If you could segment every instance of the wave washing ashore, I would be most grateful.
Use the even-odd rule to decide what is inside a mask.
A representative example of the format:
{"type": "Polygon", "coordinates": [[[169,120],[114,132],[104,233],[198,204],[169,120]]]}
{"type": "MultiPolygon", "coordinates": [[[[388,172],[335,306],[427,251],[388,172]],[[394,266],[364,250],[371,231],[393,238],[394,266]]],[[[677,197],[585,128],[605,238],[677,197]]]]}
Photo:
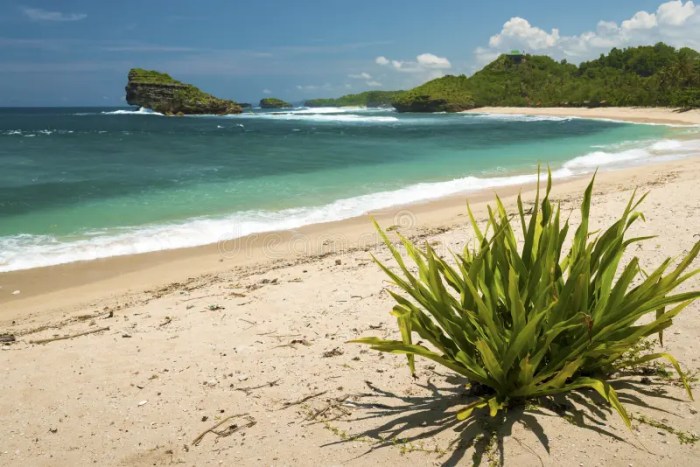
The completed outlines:
{"type": "Polygon", "coordinates": [[[147,110],[103,109],[0,109],[0,200],[0,272],[11,271],[85,260],[209,244],[246,235],[354,217],[375,209],[433,199],[453,194],[534,181],[537,163],[549,164],[559,179],[605,169],[676,159],[700,153],[700,127],[644,125],[545,115],[439,114],[397,114],[387,110],[328,108],[254,113],[223,117],[205,116],[168,119],[147,110]]]}

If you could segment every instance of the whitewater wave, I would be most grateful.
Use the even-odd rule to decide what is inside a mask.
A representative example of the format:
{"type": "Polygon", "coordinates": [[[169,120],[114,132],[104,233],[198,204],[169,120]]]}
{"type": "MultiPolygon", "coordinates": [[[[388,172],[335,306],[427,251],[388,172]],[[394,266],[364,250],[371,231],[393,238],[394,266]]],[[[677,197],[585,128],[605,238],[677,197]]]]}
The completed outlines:
{"type": "Polygon", "coordinates": [[[477,117],[480,119],[510,122],[568,122],[577,119],[577,117],[570,116],[564,117],[537,115],[515,114],[490,114],[484,113],[461,112],[463,115],[467,115],[477,117]]]}
{"type": "Polygon", "coordinates": [[[377,109],[369,109],[366,107],[352,106],[354,107],[303,107],[295,109],[291,112],[298,114],[334,114],[347,113],[372,111],[377,109]]]}
{"type": "Polygon", "coordinates": [[[527,115],[529,114],[500,114],[476,113],[471,111],[459,112],[464,115],[471,115],[482,119],[511,122],[540,122],[545,121],[560,122],[564,122],[576,120],[592,120],[612,123],[634,125],[657,126],[681,128],[700,128],[700,125],[696,124],[668,123],[646,122],[639,122],[610,118],[591,117],[569,116],[527,115]]]}
{"type": "Polygon", "coordinates": [[[31,137],[35,137],[38,135],[46,136],[50,136],[54,134],[63,135],[69,134],[73,134],[75,132],[72,130],[66,130],[44,129],[39,130],[7,130],[0,133],[0,135],[5,136],[14,136],[31,137]]]}
{"type": "MultiPolygon", "coordinates": [[[[391,123],[400,121],[397,117],[389,116],[358,115],[350,113],[312,113],[290,112],[276,112],[274,113],[247,114],[243,117],[250,118],[254,118],[280,120],[297,121],[326,122],[363,123],[391,123]]],[[[232,118],[241,118],[237,116],[232,116],[232,118]]]]}
{"type": "MultiPolygon", "coordinates": [[[[5,272],[86,260],[205,245],[243,237],[251,234],[293,229],[306,225],[340,220],[361,215],[370,211],[397,205],[434,199],[458,193],[503,186],[531,183],[537,180],[537,174],[484,178],[470,176],[449,181],[433,183],[420,183],[400,189],[342,199],[323,206],[287,209],[279,211],[247,211],[220,218],[198,218],[179,223],[133,228],[123,228],[106,231],[93,231],[85,233],[82,238],[67,241],[52,236],[23,234],[11,237],[0,238],[0,272],[5,272]]],[[[552,175],[558,178],[572,175],[568,170],[558,170],[552,175]]]]}
{"type": "MultiPolygon", "coordinates": [[[[511,185],[531,184],[537,180],[537,173],[484,177],[469,176],[441,182],[419,183],[399,189],[341,199],[322,206],[303,207],[276,211],[247,211],[221,217],[200,217],[176,223],[138,227],[127,227],[108,230],[92,231],[68,239],[42,235],[25,234],[0,238],[0,272],[12,271],[101,258],[197,246],[227,241],[253,234],[292,229],[306,225],[340,220],[365,214],[369,211],[440,198],[446,196],[511,185]]],[[[615,151],[596,151],[571,159],[552,173],[553,178],[560,179],[589,173],[598,168],[609,169],[648,162],[682,158],[700,153],[700,140],[668,140],[648,141],[642,146],[615,151]]]]}
{"type": "Polygon", "coordinates": [[[127,110],[105,111],[101,112],[101,114],[106,115],[144,115],[163,116],[163,114],[141,106],[138,110],[127,110]]]}
{"type": "Polygon", "coordinates": [[[621,167],[654,161],[671,160],[695,155],[700,152],[700,140],[689,140],[685,141],[673,140],[661,140],[642,147],[632,148],[616,152],[604,151],[596,151],[571,159],[563,164],[563,168],[567,169],[576,174],[588,172],[597,168],[614,168],[621,167]]]}

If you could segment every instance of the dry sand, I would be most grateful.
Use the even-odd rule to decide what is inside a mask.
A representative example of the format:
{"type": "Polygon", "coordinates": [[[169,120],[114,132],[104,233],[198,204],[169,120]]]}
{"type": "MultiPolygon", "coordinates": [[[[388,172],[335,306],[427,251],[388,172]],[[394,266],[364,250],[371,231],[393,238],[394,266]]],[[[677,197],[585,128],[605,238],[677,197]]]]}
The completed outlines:
{"type": "MultiPolygon", "coordinates": [[[[465,403],[464,381],[427,361],[419,361],[417,380],[410,377],[403,357],[380,354],[345,342],[362,335],[397,336],[385,275],[371,262],[370,253],[389,261],[366,217],[286,232],[256,236],[206,247],[0,274],[0,332],[16,335],[17,342],[0,347],[0,465],[289,465],[470,464],[475,460],[504,460],[507,465],[690,465],[700,459],[700,444],[682,444],[676,435],[636,420],[631,432],[602,405],[592,405],[582,396],[576,404],[575,424],[546,409],[513,410],[500,425],[482,417],[465,424],[455,422],[454,411],[465,403]],[[64,336],[75,337],[41,344],[32,342],[64,336]],[[192,442],[206,431],[198,446],[192,442]]],[[[648,221],[634,231],[661,235],[631,250],[646,266],[686,252],[700,236],[700,157],[600,174],[594,196],[593,223],[606,226],[620,213],[635,186],[651,193],[643,206],[648,221]]],[[[416,241],[428,241],[441,251],[461,248],[469,238],[463,196],[375,213],[384,227],[393,225],[416,241]]],[[[698,403],[690,401],[675,381],[651,376],[636,393],[629,388],[644,377],[630,374],[616,383],[630,412],[665,424],[685,434],[699,433],[698,403]]],[[[700,303],[685,309],[666,339],[666,347],[692,372],[700,370],[700,303]]],[[[577,223],[576,210],[586,179],[557,182],[554,195],[577,223]]],[[[533,199],[532,186],[498,189],[507,206],[514,207],[514,193],[522,188],[526,199],[533,199]]],[[[483,218],[491,192],[469,196],[478,217],[483,218]]]]}

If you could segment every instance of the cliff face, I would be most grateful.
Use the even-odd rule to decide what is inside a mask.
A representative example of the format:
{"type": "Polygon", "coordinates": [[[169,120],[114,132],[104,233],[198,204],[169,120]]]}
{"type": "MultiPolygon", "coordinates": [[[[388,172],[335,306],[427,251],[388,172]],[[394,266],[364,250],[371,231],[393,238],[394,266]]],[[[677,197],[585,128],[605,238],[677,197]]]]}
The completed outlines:
{"type": "Polygon", "coordinates": [[[126,100],[129,105],[135,105],[148,108],[167,115],[206,114],[236,114],[242,112],[242,108],[235,102],[217,98],[200,90],[194,86],[176,80],[164,73],[140,69],[133,69],[129,72],[126,90],[126,100]]]}

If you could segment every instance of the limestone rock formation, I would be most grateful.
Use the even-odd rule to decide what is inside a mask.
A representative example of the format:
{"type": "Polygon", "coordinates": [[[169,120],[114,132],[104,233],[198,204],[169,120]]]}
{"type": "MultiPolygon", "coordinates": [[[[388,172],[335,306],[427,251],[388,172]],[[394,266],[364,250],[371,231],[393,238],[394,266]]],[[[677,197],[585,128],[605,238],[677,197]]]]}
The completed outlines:
{"type": "Polygon", "coordinates": [[[177,81],[167,74],[149,70],[135,68],[130,70],[128,77],[128,83],[126,87],[126,99],[128,104],[143,107],[168,115],[207,114],[215,114],[219,115],[241,113],[242,109],[235,101],[220,99],[202,91],[193,85],[177,81]]]}

